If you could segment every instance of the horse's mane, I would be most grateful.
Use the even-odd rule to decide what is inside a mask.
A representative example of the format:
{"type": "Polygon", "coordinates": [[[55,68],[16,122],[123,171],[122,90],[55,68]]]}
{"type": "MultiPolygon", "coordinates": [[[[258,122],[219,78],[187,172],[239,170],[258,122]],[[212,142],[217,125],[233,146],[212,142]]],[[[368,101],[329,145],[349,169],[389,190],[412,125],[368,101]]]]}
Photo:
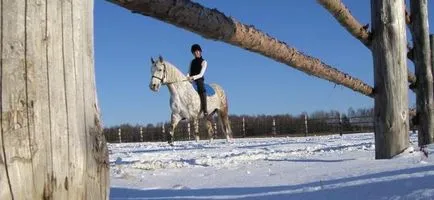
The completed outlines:
{"type": "Polygon", "coordinates": [[[166,64],[167,75],[167,79],[171,81],[181,81],[186,79],[186,77],[176,66],[169,62],[165,60],[164,59],[163,63],[166,64]]]}

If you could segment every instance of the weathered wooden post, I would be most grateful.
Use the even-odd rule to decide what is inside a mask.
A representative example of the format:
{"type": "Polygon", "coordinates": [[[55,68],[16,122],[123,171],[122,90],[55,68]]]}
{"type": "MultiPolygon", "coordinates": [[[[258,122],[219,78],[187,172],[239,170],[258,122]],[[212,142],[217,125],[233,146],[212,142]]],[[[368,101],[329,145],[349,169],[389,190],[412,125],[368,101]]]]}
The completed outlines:
{"type": "Polygon", "coordinates": [[[0,6],[2,23],[0,23],[1,38],[0,85],[1,134],[0,141],[0,199],[108,199],[109,184],[108,153],[101,126],[96,94],[94,68],[93,27],[93,0],[81,0],[69,1],[65,0],[25,1],[3,0],[0,6]]]}
{"type": "Polygon", "coordinates": [[[343,114],[339,113],[339,133],[341,137],[343,134],[343,126],[342,119],[342,115],[343,114]]]}
{"type": "Polygon", "coordinates": [[[122,143],[122,133],[120,132],[122,132],[120,127],[118,130],[118,133],[119,143],[122,143]]]}
{"type": "Polygon", "coordinates": [[[276,123],[274,118],[273,117],[272,126],[272,135],[275,136],[276,136],[276,123]]]}
{"type": "Polygon", "coordinates": [[[161,131],[163,138],[166,136],[165,131],[166,133],[165,128],[165,123],[163,123],[161,129],[161,131]]]}
{"type": "Polygon", "coordinates": [[[191,140],[191,126],[189,121],[187,124],[188,138],[188,140],[191,140]]]}
{"type": "Polygon", "coordinates": [[[242,121],[242,127],[243,137],[246,137],[245,121],[245,119],[243,116],[242,121]]]}
{"type": "Polygon", "coordinates": [[[433,87],[433,78],[431,66],[430,44],[429,37],[427,0],[410,0],[411,17],[410,28],[412,34],[413,44],[413,48],[412,52],[414,60],[417,81],[416,100],[417,108],[416,110],[419,124],[418,127],[418,142],[419,146],[427,145],[433,142],[432,137],[434,130],[433,96],[434,92],[433,87]]]}
{"type": "Polygon", "coordinates": [[[408,96],[406,54],[407,56],[406,39],[405,6],[404,1],[394,0],[371,0],[372,45],[372,50],[374,67],[375,99],[375,116],[374,114],[375,131],[376,159],[388,159],[398,154],[404,150],[409,146],[408,119],[408,96]]]}
{"type": "Polygon", "coordinates": [[[140,127],[140,139],[142,143],[144,141],[143,134],[143,127],[140,127]]]}

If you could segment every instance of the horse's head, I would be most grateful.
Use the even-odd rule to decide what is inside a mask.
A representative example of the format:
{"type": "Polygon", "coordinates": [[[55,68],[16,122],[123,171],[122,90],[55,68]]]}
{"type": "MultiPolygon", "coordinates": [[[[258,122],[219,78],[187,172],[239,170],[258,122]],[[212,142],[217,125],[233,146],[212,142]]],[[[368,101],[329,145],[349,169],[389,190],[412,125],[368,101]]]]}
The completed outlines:
{"type": "Polygon", "coordinates": [[[167,77],[167,69],[162,57],[160,55],[158,59],[158,60],[155,61],[151,56],[151,80],[149,86],[152,91],[158,91],[161,85],[163,84],[167,77]]]}

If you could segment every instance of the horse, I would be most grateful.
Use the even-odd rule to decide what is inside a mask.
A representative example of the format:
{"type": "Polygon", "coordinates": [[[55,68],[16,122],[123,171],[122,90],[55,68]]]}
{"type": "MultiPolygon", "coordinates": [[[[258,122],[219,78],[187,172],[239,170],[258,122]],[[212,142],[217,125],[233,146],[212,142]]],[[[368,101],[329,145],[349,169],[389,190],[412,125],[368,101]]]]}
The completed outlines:
{"type": "Polygon", "coordinates": [[[228,103],[226,95],[222,87],[215,83],[209,84],[215,92],[212,96],[207,96],[207,110],[210,114],[207,116],[203,116],[203,113],[200,108],[200,98],[198,92],[195,90],[193,85],[181,71],[176,66],[165,60],[164,61],[162,56],[155,60],[151,57],[151,78],[149,86],[152,91],[158,92],[162,85],[166,85],[169,89],[170,95],[171,123],[167,137],[169,145],[173,146],[174,140],[174,132],[177,125],[181,120],[186,120],[193,123],[196,142],[199,141],[199,118],[205,118],[208,134],[211,143],[213,141],[214,131],[212,124],[212,117],[216,112],[218,115],[218,121],[219,125],[225,134],[227,142],[231,142],[232,134],[228,113],[228,103]]]}

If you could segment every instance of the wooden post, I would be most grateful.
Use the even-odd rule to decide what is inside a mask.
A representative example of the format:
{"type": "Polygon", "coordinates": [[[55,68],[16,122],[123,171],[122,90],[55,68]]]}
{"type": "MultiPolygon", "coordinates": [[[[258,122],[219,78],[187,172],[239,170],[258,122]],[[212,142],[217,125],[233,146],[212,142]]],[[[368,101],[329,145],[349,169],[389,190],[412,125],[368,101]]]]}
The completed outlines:
{"type": "Polygon", "coordinates": [[[165,123],[163,123],[161,129],[161,131],[164,138],[165,136],[165,123]]]}
{"type": "Polygon", "coordinates": [[[118,132],[119,143],[122,143],[121,128],[120,129],[119,127],[118,132]]]}
{"type": "Polygon", "coordinates": [[[434,130],[433,96],[434,92],[433,87],[433,78],[431,66],[430,44],[429,37],[427,0],[410,0],[411,18],[411,23],[410,27],[413,40],[413,55],[417,80],[416,102],[417,106],[416,110],[419,124],[418,129],[418,142],[419,146],[427,145],[433,142],[432,137],[434,130]]]}
{"type": "Polygon", "coordinates": [[[308,135],[308,121],[307,114],[304,114],[304,118],[305,130],[305,137],[309,136],[308,135]]]}
{"type": "Polygon", "coordinates": [[[339,115],[339,133],[341,137],[343,134],[343,129],[342,116],[340,112],[339,115]]]}
{"type": "Polygon", "coordinates": [[[272,126],[272,135],[275,136],[276,136],[276,125],[275,120],[273,117],[272,126]]]}
{"type": "Polygon", "coordinates": [[[243,116],[242,121],[242,127],[243,137],[246,137],[245,121],[245,119],[243,116]]]}
{"type": "Polygon", "coordinates": [[[189,121],[187,124],[188,138],[188,140],[191,140],[191,126],[189,121]]]}
{"type": "Polygon", "coordinates": [[[388,0],[371,0],[372,44],[372,50],[374,66],[375,102],[375,113],[374,117],[375,129],[375,139],[376,159],[388,159],[400,153],[409,146],[408,119],[408,96],[406,56],[407,55],[406,40],[406,34],[405,11],[404,1],[388,0]]]}
{"type": "Polygon", "coordinates": [[[142,143],[144,141],[143,136],[143,127],[140,127],[140,139],[142,143]]]}
{"type": "Polygon", "coordinates": [[[74,0],[22,1],[4,0],[0,5],[1,56],[0,67],[0,108],[2,115],[0,123],[1,132],[0,143],[0,199],[108,199],[109,187],[108,151],[102,130],[96,92],[93,57],[93,0],[74,0]]]}

